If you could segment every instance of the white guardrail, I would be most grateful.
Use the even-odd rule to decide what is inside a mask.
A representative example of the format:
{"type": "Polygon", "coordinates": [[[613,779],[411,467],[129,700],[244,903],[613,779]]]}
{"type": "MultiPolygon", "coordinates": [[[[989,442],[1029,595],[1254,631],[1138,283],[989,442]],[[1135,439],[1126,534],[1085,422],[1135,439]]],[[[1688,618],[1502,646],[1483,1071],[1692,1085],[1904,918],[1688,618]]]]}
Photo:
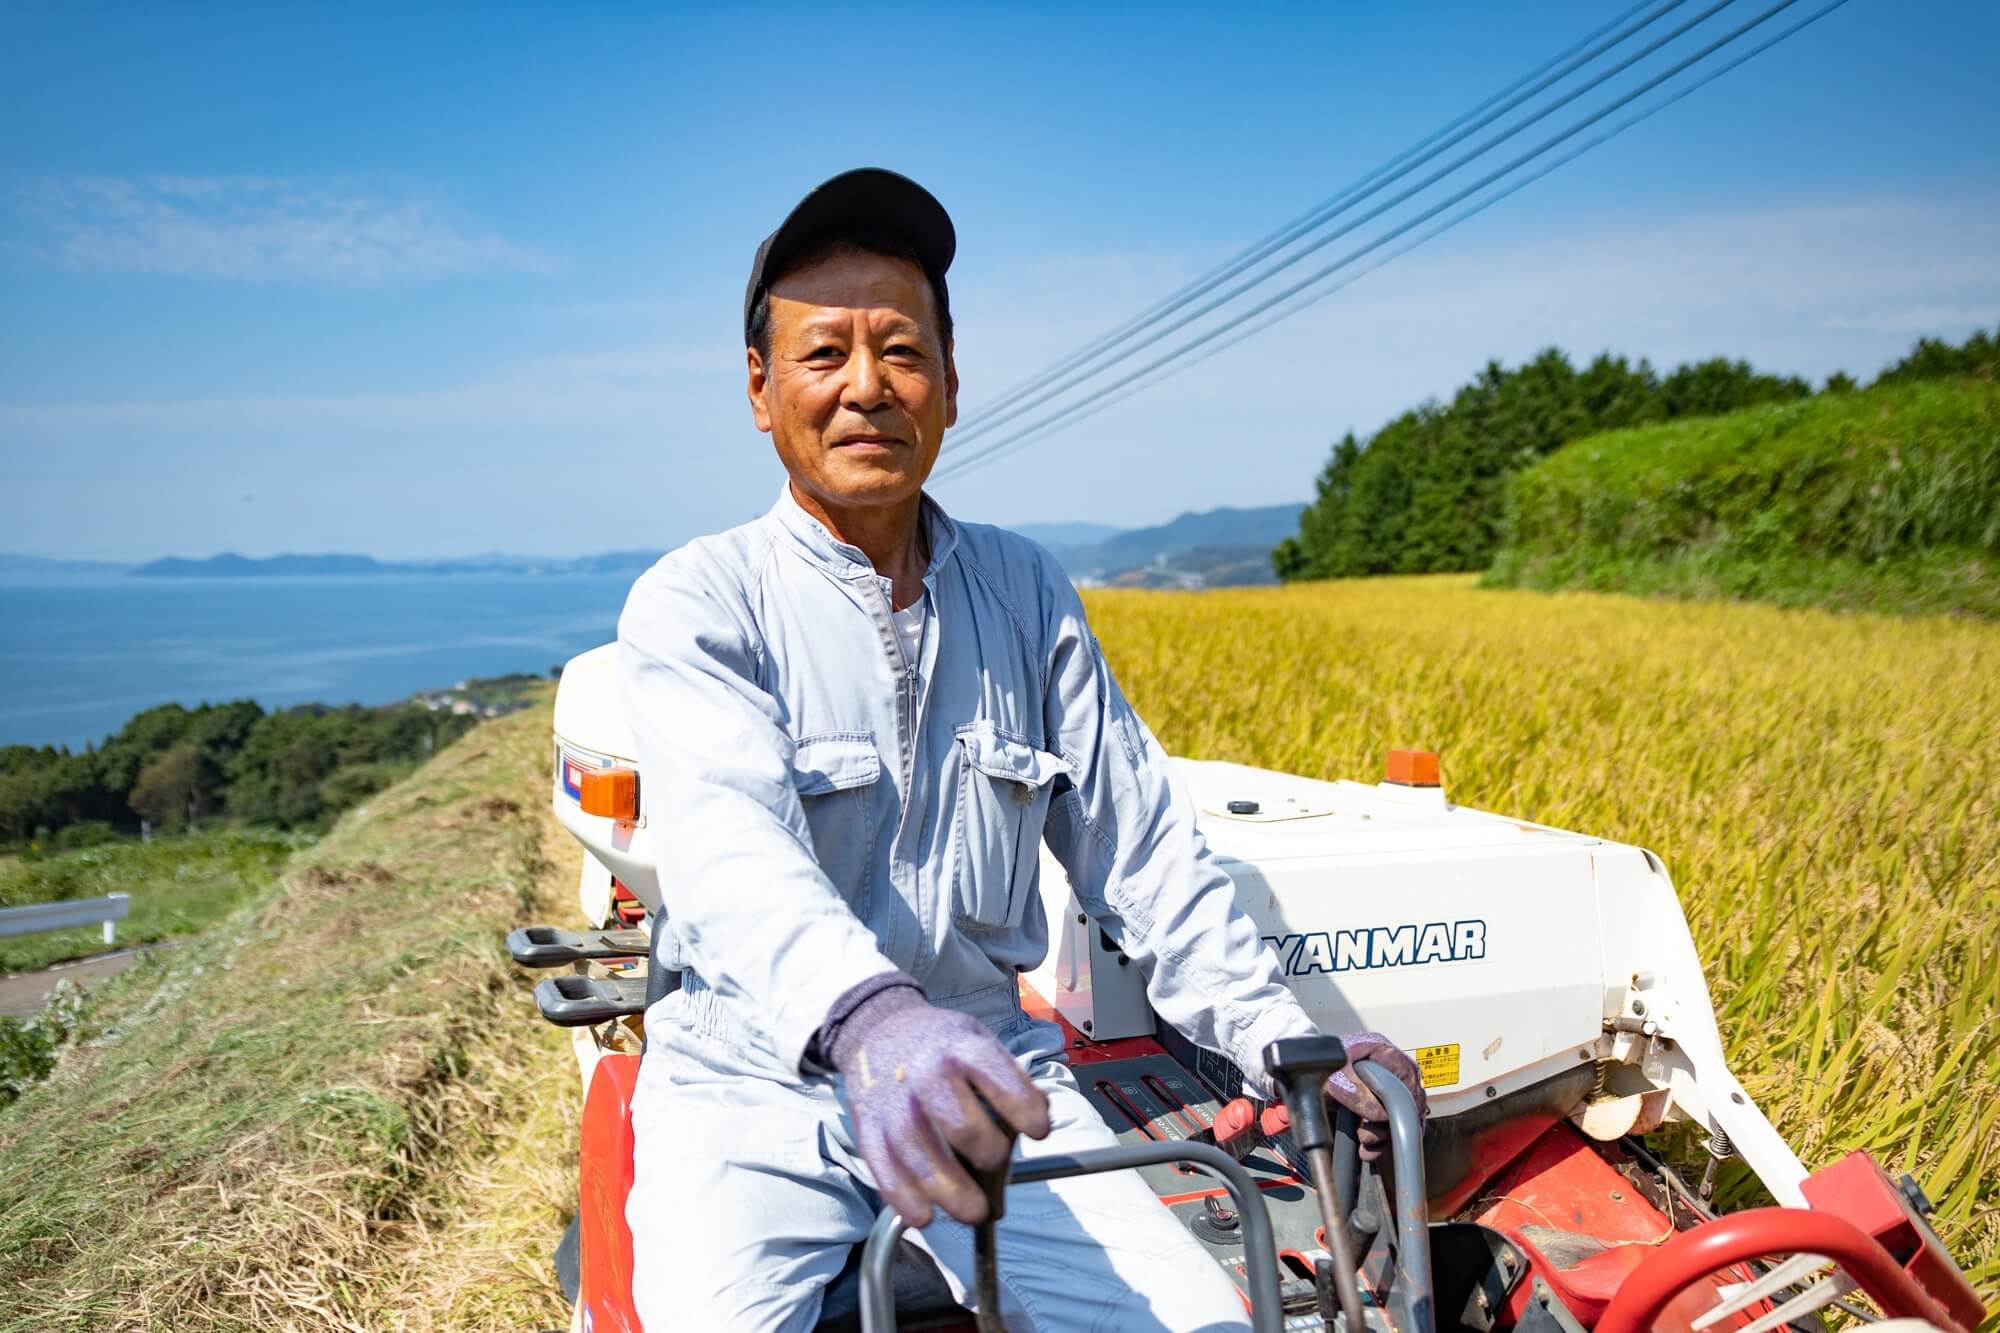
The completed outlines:
{"type": "Polygon", "coordinates": [[[130,908],[129,894],[115,893],[104,897],[56,901],[0,910],[0,939],[102,923],[104,944],[108,946],[115,944],[115,922],[127,918],[130,908]]]}

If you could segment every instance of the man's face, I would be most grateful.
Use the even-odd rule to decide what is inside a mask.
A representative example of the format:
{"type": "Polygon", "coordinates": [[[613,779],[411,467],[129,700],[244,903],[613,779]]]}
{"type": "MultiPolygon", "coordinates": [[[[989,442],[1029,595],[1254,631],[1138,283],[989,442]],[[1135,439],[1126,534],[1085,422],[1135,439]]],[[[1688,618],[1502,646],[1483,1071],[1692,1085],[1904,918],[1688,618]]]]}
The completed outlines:
{"type": "Polygon", "coordinates": [[[893,505],[915,497],[933,466],[945,431],[956,421],[957,372],[936,323],[931,288],[921,269],[908,261],[861,252],[841,252],[782,277],[769,292],[770,362],[748,348],[748,391],[756,426],[770,435],[794,485],[830,509],[893,505]]]}

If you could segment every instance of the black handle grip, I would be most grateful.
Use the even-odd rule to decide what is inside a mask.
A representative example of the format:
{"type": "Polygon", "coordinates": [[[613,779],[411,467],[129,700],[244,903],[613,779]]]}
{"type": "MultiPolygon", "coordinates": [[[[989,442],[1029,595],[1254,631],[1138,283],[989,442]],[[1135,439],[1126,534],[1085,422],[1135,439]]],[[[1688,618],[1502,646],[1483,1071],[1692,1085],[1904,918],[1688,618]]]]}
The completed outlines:
{"type": "Polygon", "coordinates": [[[535,968],[566,966],[580,961],[607,960],[647,956],[649,950],[649,937],[638,929],[575,931],[542,925],[516,928],[508,933],[506,942],[509,953],[518,965],[535,968]]]}
{"type": "Polygon", "coordinates": [[[1321,1034],[1283,1038],[1271,1042],[1264,1050],[1265,1067],[1280,1087],[1291,1121],[1293,1139],[1306,1152],[1332,1145],[1333,1133],[1323,1091],[1326,1079],[1347,1065],[1347,1053],[1339,1037],[1321,1034]]]}
{"type": "Polygon", "coordinates": [[[535,998],[540,1012],[548,1022],[561,1027],[591,1026],[644,1012],[646,987],[644,979],[600,979],[571,974],[546,978],[535,987],[535,998]]]}

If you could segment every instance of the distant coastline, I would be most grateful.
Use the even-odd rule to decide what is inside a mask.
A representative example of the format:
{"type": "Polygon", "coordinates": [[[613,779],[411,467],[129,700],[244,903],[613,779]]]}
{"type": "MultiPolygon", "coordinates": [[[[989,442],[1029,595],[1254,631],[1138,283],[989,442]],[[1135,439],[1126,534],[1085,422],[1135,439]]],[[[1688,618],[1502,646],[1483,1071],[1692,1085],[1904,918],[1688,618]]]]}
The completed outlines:
{"type": "Polygon", "coordinates": [[[169,557],[138,564],[60,560],[0,554],[0,575],[121,577],[187,579],[269,577],[436,576],[447,575],[599,575],[643,571],[659,557],[655,552],[624,551],[570,558],[498,554],[431,561],[384,561],[358,554],[282,555],[256,559],[230,552],[204,559],[169,557]]]}
{"type": "Polygon", "coordinates": [[[302,555],[285,554],[266,558],[249,558],[231,552],[201,560],[168,557],[136,566],[130,573],[139,578],[207,578],[503,574],[508,575],[595,575],[642,571],[659,558],[656,552],[626,551],[571,558],[556,558],[496,555],[437,561],[381,561],[369,556],[348,554],[302,555]]]}
{"type": "MultiPolygon", "coordinates": [[[[1184,513],[1164,525],[1127,529],[1091,522],[1024,523],[1013,529],[1043,544],[1080,586],[1195,588],[1276,582],[1269,558],[1272,547],[1297,531],[1302,502],[1250,508],[1227,507],[1184,513]]],[[[384,560],[356,553],[296,554],[250,557],[232,551],[197,559],[174,556],[133,563],[60,559],[0,553],[0,578],[32,581],[82,579],[230,580],[260,578],[346,578],[463,576],[567,576],[638,575],[660,558],[657,551],[622,550],[571,558],[495,553],[431,560],[384,560]]]]}

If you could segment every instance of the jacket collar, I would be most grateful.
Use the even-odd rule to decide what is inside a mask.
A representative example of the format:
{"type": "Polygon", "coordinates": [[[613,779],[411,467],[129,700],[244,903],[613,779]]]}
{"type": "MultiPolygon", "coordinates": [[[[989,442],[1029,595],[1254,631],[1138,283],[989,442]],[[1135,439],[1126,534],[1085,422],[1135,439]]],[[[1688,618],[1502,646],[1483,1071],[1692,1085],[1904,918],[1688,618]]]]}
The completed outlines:
{"type": "MultiPolygon", "coordinates": [[[[877,574],[863,550],[835,538],[826,527],[799,506],[787,480],[770,514],[790,537],[796,549],[810,561],[846,580],[877,574]]],[[[957,545],[956,525],[927,492],[920,496],[921,517],[930,552],[929,565],[924,577],[927,584],[931,582],[957,545]]]]}

